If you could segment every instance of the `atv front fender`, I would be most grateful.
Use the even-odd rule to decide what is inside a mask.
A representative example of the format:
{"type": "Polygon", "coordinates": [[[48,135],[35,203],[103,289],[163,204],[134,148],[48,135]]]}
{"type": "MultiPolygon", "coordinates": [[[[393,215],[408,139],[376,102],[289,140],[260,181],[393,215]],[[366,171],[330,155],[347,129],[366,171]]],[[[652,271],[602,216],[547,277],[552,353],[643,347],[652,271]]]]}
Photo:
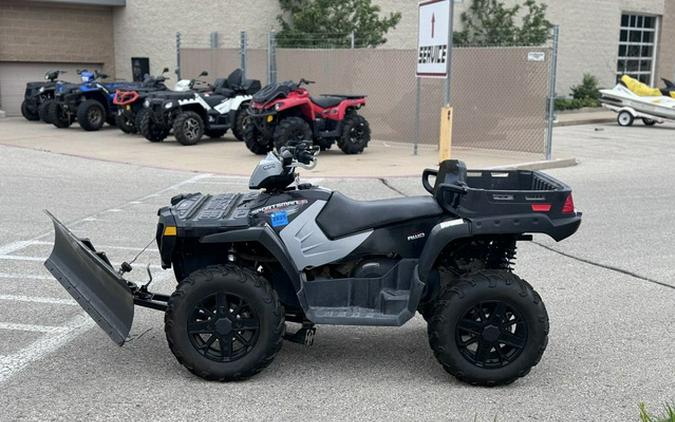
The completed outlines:
{"type": "Polygon", "coordinates": [[[103,252],[97,252],[88,240],[78,238],[50,213],[46,212],[53,221],[55,232],[55,239],[53,251],[44,264],[49,271],[78,303],[110,337],[115,343],[121,346],[128,336],[134,316],[134,296],[126,281],[115,272],[109,261],[103,252]]]}
{"type": "Polygon", "coordinates": [[[200,243],[229,243],[256,242],[262,245],[279,262],[291,281],[296,292],[300,291],[301,283],[298,270],[289,258],[284,246],[278,238],[274,230],[267,226],[260,226],[214,234],[205,236],[200,239],[200,243]]]}

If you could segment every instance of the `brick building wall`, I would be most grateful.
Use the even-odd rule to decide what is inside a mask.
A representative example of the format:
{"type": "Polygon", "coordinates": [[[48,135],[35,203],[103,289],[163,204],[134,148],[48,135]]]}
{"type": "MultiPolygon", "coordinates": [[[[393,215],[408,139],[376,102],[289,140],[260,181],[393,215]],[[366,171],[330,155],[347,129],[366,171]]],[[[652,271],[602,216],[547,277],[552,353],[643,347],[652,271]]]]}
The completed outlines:
{"type": "Polygon", "coordinates": [[[42,3],[28,3],[19,1],[3,0],[0,4],[0,62],[48,62],[71,63],[102,63],[104,71],[112,75],[114,74],[114,45],[112,37],[112,10],[108,7],[97,7],[58,5],[42,3]]]}

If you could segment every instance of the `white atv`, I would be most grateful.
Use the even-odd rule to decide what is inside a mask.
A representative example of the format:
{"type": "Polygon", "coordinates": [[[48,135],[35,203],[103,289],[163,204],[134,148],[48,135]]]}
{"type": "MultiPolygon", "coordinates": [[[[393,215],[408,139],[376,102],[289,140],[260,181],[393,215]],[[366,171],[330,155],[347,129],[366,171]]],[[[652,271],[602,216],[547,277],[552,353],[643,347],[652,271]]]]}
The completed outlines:
{"type": "MultiPolygon", "coordinates": [[[[212,138],[221,138],[230,128],[236,138],[241,141],[248,108],[252,95],[260,89],[260,81],[244,79],[242,69],[236,69],[225,79],[218,79],[205,90],[198,87],[199,81],[195,79],[190,82],[191,91],[181,92],[159,92],[148,97],[142,106],[150,112],[144,113],[140,126],[140,130],[144,137],[152,142],[161,142],[168,136],[171,130],[179,143],[186,145],[196,145],[204,134],[212,138]]],[[[198,76],[206,76],[209,74],[205,71],[198,76]]]]}

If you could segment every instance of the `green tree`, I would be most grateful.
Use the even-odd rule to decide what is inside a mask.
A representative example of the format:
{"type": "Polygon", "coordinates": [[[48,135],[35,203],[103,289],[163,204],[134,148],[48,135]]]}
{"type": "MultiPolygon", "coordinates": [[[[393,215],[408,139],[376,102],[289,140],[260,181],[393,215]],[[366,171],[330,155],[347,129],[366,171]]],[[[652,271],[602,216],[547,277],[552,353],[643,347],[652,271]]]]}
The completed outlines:
{"type": "Polygon", "coordinates": [[[468,10],[461,14],[462,30],[453,33],[454,44],[459,46],[474,45],[492,45],[496,46],[511,45],[537,45],[545,43],[549,36],[549,31],[552,25],[545,17],[547,5],[543,4],[537,4],[535,0],[527,0],[522,4],[517,4],[508,8],[504,3],[497,0],[473,0],[468,10]],[[516,22],[517,16],[522,16],[520,26],[516,22]],[[525,13],[520,14],[523,7],[527,9],[525,13]]]}
{"type": "Polygon", "coordinates": [[[376,47],[386,42],[385,34],[399,23],[402,15],[398,12],[394,12],[384,17],[379,17],[380,7],[372,4],[370,0],[278,0],[284,13],[277,17],[282,29],[277,35],[277,42],[280,47],[293,48],[332,47],[349,47],[351,43],[351,34],[354,33],[356,47],[376,47]]]}

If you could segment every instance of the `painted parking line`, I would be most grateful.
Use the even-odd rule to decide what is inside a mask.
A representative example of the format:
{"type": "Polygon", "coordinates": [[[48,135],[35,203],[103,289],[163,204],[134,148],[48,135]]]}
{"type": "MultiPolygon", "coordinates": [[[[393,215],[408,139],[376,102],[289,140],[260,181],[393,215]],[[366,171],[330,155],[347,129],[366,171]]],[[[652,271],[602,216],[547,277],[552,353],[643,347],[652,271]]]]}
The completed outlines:
{"type": "MultiPolygon", "coordinates": [[[[140,251],[144,249],[141,247],[116,246],[110,245],[96,245],[97,248],[104,249],[124,250],[133,251],[140,251]]],[[[54,244],[54,242],[45,241],[41,241],[33,241],[27,246],[40,245],[48,245],[50,246],[54,244]]],[[[152,252],[159,253],[158,249],[154,248],[148,248],[145,252],[152,252]]],[[[4,255],[10,255],[8,254],[1,254],[4,255]]]]}
{"type": "Polygon", "coordinates": [[[12,354],[0,356],[0,384],[6,381],[23,369],[32,363],[43,358],[45,356],[56,351],[95,325],[94,321],[85,314],[79,314],[64,325],[61,330],[50,335],[46,335],[28,346],[12,354]]]}
{"type": "Polygon", "coordinates": [[[54,333],[58,333],[70,330],[68,327],[58,326],[50,326],[27,324],[0,322],[0,330],[27,331],[33,332],[54,333]]]}
{"type": "Polygon", "coordinates": [[[45,297],[38,297],[19,295],[12,295],[0,294],[0,300],[11,301],[23,302],[38,303],[53,304],[66,305],[77,305],[76,301],[69,299],[64,299],[45,297]]]}
{"type": "Polygon", "coordinates": [[[17,279],[43,280],[54,280],[54,278],[50,276],[38,275],[29,274],[15,273],[0,273],[0,278],[17,279]]]}
{"type": "MultiPolygon", "coordinates": [[[[20,261],[37,262],[43,262],[47,260],[47,257],[35,257],[31,256],[11,255],[0,255],[0,260],[20,261]]],[[[163,268],[159,265],[152,264],[149,268],[159,270],[163,268]]],[[[113,267],[119,267],[122,263],[120,262],[111,262],[113,267]]]]}

